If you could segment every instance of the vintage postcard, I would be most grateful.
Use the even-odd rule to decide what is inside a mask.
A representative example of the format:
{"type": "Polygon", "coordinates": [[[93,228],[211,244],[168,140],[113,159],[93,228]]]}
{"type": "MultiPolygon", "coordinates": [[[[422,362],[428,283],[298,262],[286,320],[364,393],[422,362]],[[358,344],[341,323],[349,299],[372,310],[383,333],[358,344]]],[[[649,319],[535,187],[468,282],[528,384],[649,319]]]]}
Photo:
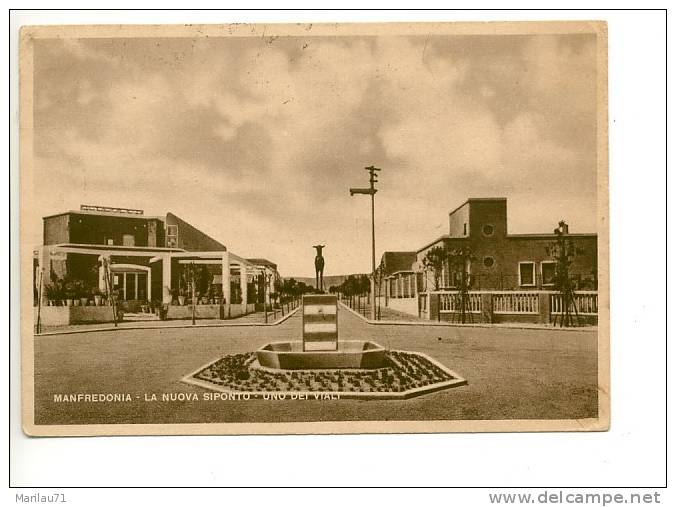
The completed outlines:
{"type": "Polygon", "coordinates": [[[537,431],[596,431],[609,429],[609,371],[607,31],[603,21],[558,22],[94,26],[25,26],[20,37],[20,124],[23,426],[28,435],[216,434],[537,431]]]}

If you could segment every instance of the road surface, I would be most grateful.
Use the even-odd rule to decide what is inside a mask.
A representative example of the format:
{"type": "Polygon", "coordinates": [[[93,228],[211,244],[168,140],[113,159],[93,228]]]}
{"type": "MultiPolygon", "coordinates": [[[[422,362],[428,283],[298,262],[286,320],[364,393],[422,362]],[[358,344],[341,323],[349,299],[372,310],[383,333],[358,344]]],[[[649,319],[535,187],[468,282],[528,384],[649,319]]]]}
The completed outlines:
{"type": "Polygon", "coordinates": [[[339,308],[339,339],[370,339],[390,348],[423,352],[435,358],[468,380],[468,385],[405,400],[206,401],[202,398],[206,390],[180,382],[181,378],[200,367],[225,355],[252,351],[269,341],[301,339],[301,317],[299,312],[280,325],[267,327],[244,327],[124,330],[35,337],[35,424],[250,422],[361,420],[517,419],[563,419],[597,417],[597,334],[588,330],[570,331],[535,329],[370,325],[344,308],[339,308]],[[120,402],[57,402],[54,395],[128,393],[132,401],[120,402]],[[160,401],[168,393],[196,394],[200,401],[160,401]]]}

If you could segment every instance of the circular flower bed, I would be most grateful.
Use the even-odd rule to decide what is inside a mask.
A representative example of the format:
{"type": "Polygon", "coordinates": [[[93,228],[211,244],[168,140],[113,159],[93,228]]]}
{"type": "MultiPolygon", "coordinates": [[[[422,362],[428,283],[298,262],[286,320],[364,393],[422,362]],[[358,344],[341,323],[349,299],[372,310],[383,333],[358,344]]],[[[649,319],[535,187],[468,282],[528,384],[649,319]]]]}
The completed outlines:
{"type": "Polygon", "coordinates": [[[386,351],[386,367],[371,370],[355,369],[325,370],[284,370],[274,371],[257,366],[255,352],[225,356],[194,374],[193,378],[235,391],[246,392],[360,392],[386,392],[397,393],[456,379],[452,375],[423,356],[414,353],[399,351],[386,351]]]}

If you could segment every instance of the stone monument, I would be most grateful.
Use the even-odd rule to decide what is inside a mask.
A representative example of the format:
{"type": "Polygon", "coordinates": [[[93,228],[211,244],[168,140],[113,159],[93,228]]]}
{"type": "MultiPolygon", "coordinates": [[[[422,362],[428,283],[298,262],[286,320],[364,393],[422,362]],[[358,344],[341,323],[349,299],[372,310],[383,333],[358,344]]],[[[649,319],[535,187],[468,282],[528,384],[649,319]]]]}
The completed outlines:
{"type": "Polygon", "coordinates": [[[368,340],[338,340],[337,295],[304,295],[302,305],[302,341],[276,342],[270,343],[257,350],[257,358],[260,365],[269,368],[287,370],[322,369],[373,369],[382,367],[386,364],[385,349],[381,346],[368,340]]]}

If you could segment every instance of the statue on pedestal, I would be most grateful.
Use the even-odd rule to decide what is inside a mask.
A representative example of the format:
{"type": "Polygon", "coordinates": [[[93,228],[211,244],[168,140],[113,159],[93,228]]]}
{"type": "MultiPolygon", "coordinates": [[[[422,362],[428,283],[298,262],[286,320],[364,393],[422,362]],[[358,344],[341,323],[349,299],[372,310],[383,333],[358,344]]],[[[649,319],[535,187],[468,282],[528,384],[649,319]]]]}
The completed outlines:
{"type": "Polygon", "coordinates": [[[315,263],[316,277],[316,289],[323,292],[324,289],[323,284],[323,272],[325,264],[324,259],[322,255],[322,250],[326,245],[316,245],[312,247],[315,248],[317,253],[314,263],[315,263]]]}

